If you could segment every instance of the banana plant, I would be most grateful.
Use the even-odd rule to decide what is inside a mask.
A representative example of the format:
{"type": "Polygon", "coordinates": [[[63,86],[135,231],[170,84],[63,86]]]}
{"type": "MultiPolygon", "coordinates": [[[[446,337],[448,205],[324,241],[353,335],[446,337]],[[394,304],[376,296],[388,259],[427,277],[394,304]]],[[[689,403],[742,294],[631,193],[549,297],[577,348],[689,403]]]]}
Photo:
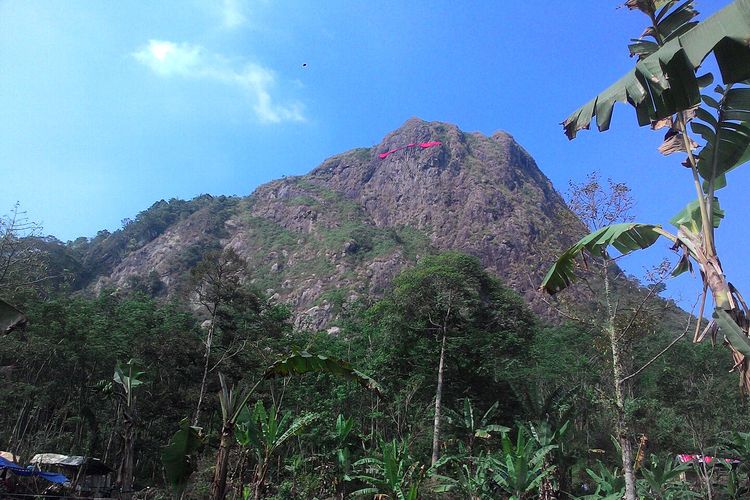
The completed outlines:
{"type": "Polygon", "coordinates": [[[404,500],[417,500],[420,485],[425,476],[425,467],[409,455],[406,443],[399,443],[394,440],[388,443],[380,442],[381,453],[380,457],[367,457],[359,460],[352,465],[360,471],[354,478],[370,486],[353,492],[349,495],[354,498],[363,496],[404,500]]]}
{"type": "Polygon", "coordinates": [[[292,437],[300,434],[318,418],[318,414],[307,414],[292,420],[290,412],[286,412],[279,418],[276,407],[272,406],[267,411],[262,401],[258,401],[251,413],[245,405],[240,412],[235,428],[235,437],[240,446],[247,448],[251,451],[256,464],[252,482],[252,488],[255,500],[261,498],[263,487],[273,455],[282,445],[292,437]]]}
{"type": "Polygon", "coordinates": [[[450,493],[474,500],[491,500],[499,497],[499,487],[492,477],[502,466],[500,459],[493,453],[483,451],[476,457],[462,455],[458,456],[451,456],[447,455],[441,458],[434,469],[450,464],[455,464],[456,466],[452,475],[438,474],[435,469],[429,477],[438,484],[432,489],[436,493],[450,493]]]}
{"type": "Polygon", "coordinates": [[[510,500],[521,500],[534,498],[543,479],[553,472],[554,466],[546,465],[546,456],[558,446],[550,444],[540,446],[537,441],[527,436],[527,430],[520,424],[517,428],[515,443],[506,432],[501,439],[503,456],[500,461],[500,468],[493,477],[501,489],[510,495],[510,500]]]}
{"type": "Polygon", "coordinates": [[[338,475],[336,479],[335,488],[339,496],[343,499],[345,492],[345,484],[351,480],[352,454],[349,445],[349,440],[354,424],[354,417],[345,418],[342,414],[339,414],[335,422],[334,435],[336,442],[336,446],[334,450],[334,455],[336,466],[338,470],[338,475]]]}
{"type": "Polygon", "coordinates": [[[135,389],[145,383],[142,379],[145,373],[134,359],[130,359],[124,366],[118,362],[114,370],[113,381],[121,389],[115,393],[123,400],[122,410],[123,426],[123,445],[121,462],[118,472],[118,481],[121,498],[131,498],[133,493],[134,463],[135,431],[137,420],[135,405],[135,389]]]}
{"type": "Polygon", "coordinates": [[[586,469],[587,474],[594,481],[596,488],[592,494],[581,497],[587,500],[621,500],[625,493],[625,481],[624,477],[616,467],[613,471],[610,470],[600,462],[597,462],[597,470],[586,469]]]}
{"type": "Polygon", "coordinates": [[[569,421],[565,421],[559,428],[554,428],[547,419],[535,423],[529,422],[529,433],[539,447],[542,448],[549,446],[555,446],[545,457],[542,465],[544,473],[544,477],[540,484],[540,498],[545,499],[552,498],[556,498],[559,491],[561,482],[560,475],[561,470],[564,466],[566,461],[564,446],[565,440],[569,426],[569,421]]]}
{"type": "Polygon", "coordinates": [[[702,495],[689,490],[688,485],[683,481],[679,481],[679,476],[690,468],[683,464],[675,465],[675,460],[668,456],[660,456],[651,455],[650,467],[644,467],[641,471],[645,481],[640,482],[643,487],[642,495],[648,498],[652,498],[656,500],[672,500],[688,498],[696,498],[702,495]]]}
{"type": "Polygon", "coordinates": [[[720,450],[727,456],[740,460],[742,464],[746,466],[750,465],[750,432],[740,432],[736,431],[730,433],[722,439],[722,443],[720,450]]]}
{"type": "Polygon", "coordinates": [[[203,440],[201,433],[201,428],[190,425],[189,419],[185,418],[180,423],[180,428],[174,435],[168,445],[161,449],[161,457],[165,470],[166,479],[178,497],[181,495],[188,483],[190,477],[195,469],[195,454],[202,448],[203,440]]]}
{"type": "Polygon", "coordinates": [[[219,374],[221,388],[219,398],[222,414],[222,426],[219,450],[217,454],[216,462],[211,489],[211,499],[216,500],[224,500],[226,493],[226,482],[230,452],[236,440],[235,433],[235,427],[242,411],[261,382],[274,378],[311,373],[328,373],[344,379],[356,382],[363,387],[380,397],[384,396],[382,388],[375,380],[353,368],[348,362],[334,358],[302,351],[295,353],[272,364],[264,373],[263,377],[256,382],[249,390],[245,390],[238,393],[226,380],[223,374],[219,374]]]}
{"type": "Polygon", "coordinates": [[[734,431],[723,437],[721,444],[717,450],[720,455],[726,457],[739,461],[739,463],[727,463],[723,461],[718,462],[728,468],[728,474],[725,492],[729,498],[747,498],[750,493],[750,432],[740,432],[734,431]]]}
{"type": "Polygon", "coordinates": [[[499,404],[497,401],[487,409],[481,416],[477,418],[474,413],[474,408],[469,398],[465,398],[463,404],[462,413],[446,407],[446,421],[457,433],[465,437],[466,441],[467,454],[472,455],[475,441],[477,438],[486,440],[491,438],[495,434],[500,434],[511,431],[508,427],[496,424],[492,424],[491,421],[497,410],[499,404]]]}
{"type": "Polygon", "coordinates": [[[577,260],[587,254],[602,258],[611,246],[623,255],[651,246],[661,237],[668,239],[680,257],[673,274],[677,275],[698,266],[703,284],[703,297],[699,313],[702,318],[708,292],[712,297],[715,308],[712,322],[703,330],[697,327],[694,336],[696,342],[720,332],[732,350],[733,364],[741,372],[741,386],[750,393],[750,342],[748,332],[750,312],[741,294],[727,279],[717,251],[714,234],[724,216],[716,192],[727,185],[726,174],[750,160],[750,47],[746,44],[750,36],[750,0],[736,0],[706,20],[697,23],[693,0],[679,3],[675,0],[627,0],[626,6],[643,12],[649,19],[649,25],[643,34],[630,45],[631,55],[638,57],[634,69],[570,115],[563,123],[565,133],[572,140],[581,129],[587,129],[595,116],[599,131],[608,130],[615,102],[624,102],[634,107],[639,125],[666,130],[664,141],[659,150],[663,155],[682,154],[686,157],[680,164],[690,171],[689,181],[696,191],[696,198],[670,221],[676,230],[670,231],[657,224],[625,223],[604,227],[582,239],[562,254],[543,280],[540,288],[553,295],[572,284],[578,271],[577,260]],[[722,82],[711,94],[700,94],[713,80],[713,74],[699,74],[704,59],[711,54],[716,58],[722,82]]]}

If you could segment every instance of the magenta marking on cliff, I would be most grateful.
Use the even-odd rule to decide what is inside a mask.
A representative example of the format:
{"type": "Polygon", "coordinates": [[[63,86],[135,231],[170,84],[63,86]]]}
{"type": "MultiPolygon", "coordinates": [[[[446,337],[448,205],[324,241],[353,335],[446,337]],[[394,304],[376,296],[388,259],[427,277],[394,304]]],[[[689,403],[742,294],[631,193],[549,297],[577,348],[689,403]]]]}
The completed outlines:
{"type": "Polygon", "coordinates": [[[423,149],[442,145],[442,142],[438,141],[428,141],[430,142],[415,143],[411,143],[401,147],[388,151],[384,153],[380,153],[379,156],[382,159],[384,159],[390,155],[401,150],[412,147],[416,147],[418,146],[423,149]]]}

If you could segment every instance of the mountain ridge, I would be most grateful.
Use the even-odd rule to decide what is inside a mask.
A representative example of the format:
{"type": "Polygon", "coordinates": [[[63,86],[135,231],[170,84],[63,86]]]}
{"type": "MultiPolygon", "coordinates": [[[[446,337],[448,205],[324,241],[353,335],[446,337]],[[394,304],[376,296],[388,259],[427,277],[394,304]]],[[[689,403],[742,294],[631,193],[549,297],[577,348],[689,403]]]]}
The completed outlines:
{"type": "Polygon", "coordinates": [[[372,147],[354,149],[329,157],[306,175],[282,178],[259,186],[249,196],[237,198],[202,196],[191,202],[157,202],[130,225],[146,224],[146,230],[120,230],[93,238],[81,252],[83,262],[106,262],[82,285],[94,293],[110,288],[126,289],[149,280],[168,297],[188,293],[186,282],[189,271],[206,251],[232,248],[247,261],[254,283],[275,300],[290,304],[298,327],[325,328],[335,320],[342,307],[364,296],[381,296],[399,270],[414,264],[421,255],[455,249],[475,256],[504,283],[519,292],[538,313],[550,313],[534,289],[551,257],[573,243],[585,230],[529,154],[505,131],[486,136],[477,132],[463,132],[455,125],[411,118],[372,147]],[[403,147],[430,141],[441,143],[433,147],[403,147]],[[379,154],[400,149],[382,159],[379,154]]]}

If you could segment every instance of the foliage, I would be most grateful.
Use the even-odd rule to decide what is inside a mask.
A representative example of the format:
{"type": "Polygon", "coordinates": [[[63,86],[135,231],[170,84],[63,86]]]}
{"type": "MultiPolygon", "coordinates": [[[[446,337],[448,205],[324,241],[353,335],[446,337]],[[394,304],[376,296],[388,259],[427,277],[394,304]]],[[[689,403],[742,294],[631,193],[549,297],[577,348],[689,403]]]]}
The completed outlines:
{"type": "Polygon", "coordinates": [[[177,495],[180,495],[187,485],[187,481],[195,469],[195,455],[203,445],[203,441],[200,433],[201,429],[190,425],[189,421],[187,418],[180,421],[180,428],[174,435],[168,445],[163,448],[161,452],[161,457],[165,472],[166,479],[177,495]]]}
{"type": "Polygon", "coordinates": [[[494,479],[494,475],[502,466],[502,461],[494,454],[482,451],[476,456],[446,456],[436,468],[452,462],[456,465],[449,475],[433,473],[431,477],[439,484],[433,489],[437,493],[449,492],[460,495],[465,498],[481,500],[489,500],[498,498],[500,489],[494,479]]]}
{"type": "Polygon", "coordinates": [[[695,497],[701,497],[698,493],[690,491],[687,485],[683,482],[679,481],[679,476],[690,468],[682,464],[676,465],[673,457],[652,455],[649,466],[642,469],[642,473],[644,480],[642,483],[642,493],[650,498],[659,499],[681,499],[695,497]]]}
{"type": "MultiPolygon", "coordinates": [[[[663,154],[683,153],[687,156],[683,164],[691,170],[697,198],[671,220],[678,230],[676,234],[667,233],[659,226],[640,224],[617,225],[605,227],[581,240],[562,255],[545,278],[541,288],[554,294],[571,284],[575,275],[574,260],[585,250],[599,256],[611,245],[623,253],[650,246],[661,235],[672,241],[682,257],[673,274],[679,274],[692,268],[694,262],[700,267],[705,297],[699,313],[702,317],[707,290],[713,295],[715,321],[709,330],[717,324],[733,350],[733,361],[740,369],[746,391],[750,391],[750,366],[745,358],[750,352],[747,328],[747,308],[739,292],[728,282],[718,257],[714,234],[724,216],[715,192],[726,186],[726,173],[750,160],[750,105],[749,70],[750,50],[745,42],[750,32],[750,0],[737,0],[700,24],[692,20],[698,14],[690,0],[678,5],[674,1],[632,0],[627,6],[645,12],[651,23],[640,39],[631,45],[631,54],[639,56],[635,69],[565,120],[564,127],[569,138],[573,138],[578,130],[587,127],[595,114],[600,131],[608,129],[614,101],[628,102],[635,107],[639,124],[668,129],[659,151],[663,154]],[[714,96],[699,93],[714,79],[710,74],[698,76],[699,67],[710,52],[715,56],[725,86],[716,86],[714,96]],[[688,123],[693,133],[700,135],[704,142],[702,147],[689,136],[688,123]]],[[[696,330],[695,340],[702,338],[696,330]]]]}
{"type": "Polygon", "coordinates": [[[352,451],[349,446],[350,436],[355,422],[353,417],[345,418],[342,414],[338,414],[335,424],[335,436],[336,444],[334,449],[334,453],[339,476],[342,485],[346,482],[351,481],[352,451]]]}
{"type": "Polygon", "coordinates": [[[134,359],[130,359],[125,365],[122,365],[118,362],[115,368],[113,378],[114,382],[122,388],[124,395],[127,407],[131,407],[134,396],[134,389],[144,383],[141,377],[145,376],[145,371],[142,370],[134,359]]]}
{"type": "MultiPolygon", "coordinates": [[[[139,213],[133,220],[127,219],[123,220],[123,227],[113,232],[101,231],[92,239],[81,238],[67,244],[76,260],[85,264],[79,277],[81,287],[85,286],[98,275],[110,274],[116,264],[126,255],[142,247],[164,233],[166,229],[176,222],[192,217],[197,221],[201,219],[206,230],[216,232],[216,236],[221,237],[225,222],[237,207],[238,198],[222,196],[215,197],[205,194],[190,200],[171,199],[158,201],[146,210],[139,213]]],[[[188,269],[199,261],[202,254],[198,253],[186,259],[180,264],[188,269]]]]}
{"type": "Polygon", "coordinates": [[[545,467],[545,457],[558,446],[551,444],[540,445],[535,439],[529,439],[527,428],[520,426],[517,429],[515,443],[508,433],[504,434],[502,438],[502,448],[503,456],[500,461],[500,467],[494,478],[501,489],[511,495],[511,499],[521,500],[527,498],[532,498],[544,478],[552,473],[553,467],[545,467]]]}
{"type": "Polygon", "coordinates": [[[644,32],[644,37],[636,40],[630,45],[631,55],[637,55],[639,60],[634,69],[572,114],[563,122],[566,134],[571,140],[579,130],[588,128],[592,118],[596,115],[599,131],[609,129],[614,102],[626,102],[635,107],[639,125],[644,126],[700,104],[700,86],[702,81],[694,75],[707,55],[712,52],[716,57],[725,84],[737,83],[750,78],[750,51],[744,43],[750,28],[747,13],[750,9],[750,1],[737,0],[698,25],[692,19],[698,14],[691,1],[684,2],[675,8],[676,1],[631,0],[625,5],[644,11],[653,21],[653,26],[644,32]]]}
{"type": "Polygon", "coordinates": [[[237,419],[237,424],[235,428],[235,436],[240,446],[247,447],[252,451],[256,467],[253,479],[253,488],[258,498],[266,478],[272,457],[279,448],[291,438],[300,434],[317,419],[318,415],[310,413],[292,420],[290,412],[286,412],[279,418],[275,407],[273,405],[268,412],[262,401],[257,401],[251,414],[244,405],[237,419]]]}
{"type": "Polygon", "coordinates": [[[314,372],[325,372],[347,380],[355,381],[364,388],[382,397],[383,393],[382,388],[375,380],[353,368],[348,362],[321,355],[315,355],[302,351],[276,362],[267,369],[264,375],[265,379],[298,375],[314,372]]]}
{"type": "Polygon", "coordinates": [[[510,431],[509,427],[491,423],[498,409],[499,403],[497,402],[493,403],[481,416],[475,417],[474,408],[469,398],[465,398],[463,401],[462,413],[446,407],[446,421],[452,428],[453,433],[463,437],[469,456],[472,453],[476,439],[487,440],[491,439],[495,435],[505,433],[510,431]]]}
{"type": "MultiPolygon", "coordinates": [[[[401,390],[411,386],[415,391],[409,398],[413,403],[431,401],[435,395],[435,381],[441,346],[439,340],[443,326],[447,333],[445,360],[444,402],[446,407],[456,407],[458,401],[467,397],[475,401],[484,401],[488,406],[498,400],[497,418],[509,420],[517,403],[509,396],[511,383],[522,380],[522,372],[519,367],[534,337],[536,326],[535,319],[516,294],[503,286],[486,272],[475,258],[454,251],[424,258],[414,268],[403,271],[395,280],[393,290],[366,312],[368,335],[380,348],[377,369],[393,374],[401,390]]],[[[406,398],[406,393],[389,392],[395,398],[406,398]]]]}
{"type": "Polygon", "coordinates": [[[354,463],[354,467],[360,472],[354,478],[371,486],[351,493],[351,497],[367,496],[379,494],[384,494],[399,500],[417,500],[419,489],[425,473],[425,467],[411,457],[405,443],[394,441],[388,442],[381,442],[379,447],[381,451],[381,455],[361,459],[354,463]]]}
{"type": "Polygon", "coordinates": [[[596,471],[590,469],[586,469],[587,473],[597,486],[593,494],[586,496],[587,499],[620,500],[623,496],[625,492],[625,480],[623,475],[616,469],[610,470],[600,462],[598,462],[596,471]]]}
{"type": "Polygon", "coordinates": [[[575,264],[575,259],[583,255],[584,251],[601,258],[609,245],[615,247],[622,255],[626,255],[635,250],[647,248],[654,244],[660,235],[668,235],[658,226],[646,224],[626,223],[621,223],[604,227],[586,236],[563,253],[550,269],[542,282],[541,286],[546,292],[553,294],[561,291],[573,283],[576,277],[575,264]]]}

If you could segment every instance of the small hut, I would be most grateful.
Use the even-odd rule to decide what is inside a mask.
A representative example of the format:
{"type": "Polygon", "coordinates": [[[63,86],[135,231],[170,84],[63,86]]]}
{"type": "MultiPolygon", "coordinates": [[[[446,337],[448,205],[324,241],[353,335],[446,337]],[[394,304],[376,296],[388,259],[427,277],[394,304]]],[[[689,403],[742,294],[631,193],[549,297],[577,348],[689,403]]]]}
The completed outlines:
{"type": "Polygon", "coordinates": [[[30,463],[34,466],[60,472],[71,478],[71,486],[75,494],[82,496],[93,496],[97,497],[108,496],[111,492],[111,477],[112,469],[99,459],[91,457],[73,456],[51,453],[35,454],[30,463]]]}

